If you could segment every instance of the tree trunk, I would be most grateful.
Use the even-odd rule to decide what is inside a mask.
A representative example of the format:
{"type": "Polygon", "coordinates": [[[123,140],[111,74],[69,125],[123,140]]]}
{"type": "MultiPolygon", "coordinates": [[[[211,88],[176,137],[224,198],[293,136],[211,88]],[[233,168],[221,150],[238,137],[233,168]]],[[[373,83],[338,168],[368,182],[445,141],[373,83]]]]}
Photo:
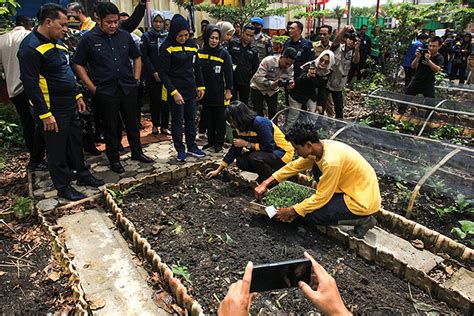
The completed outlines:
{"type": "Polygon", "coordinates": [[[339,33],[341,22],[341,17],[338,17],[338,26],[337,29],[339,33]]]}

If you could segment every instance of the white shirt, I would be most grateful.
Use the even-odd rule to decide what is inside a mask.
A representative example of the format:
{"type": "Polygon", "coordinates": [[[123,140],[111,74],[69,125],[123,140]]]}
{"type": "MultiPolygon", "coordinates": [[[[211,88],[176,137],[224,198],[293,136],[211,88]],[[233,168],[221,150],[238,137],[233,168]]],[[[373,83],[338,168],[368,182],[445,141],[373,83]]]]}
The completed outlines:
{"type": "Polygon", "coordinates": [[[0,36],[0,71],[4,73],[7,85],[8,94],[10,98],[17,96],[23,91],[23,87],[20,76],[19,62],[17,56],[18,50],[20,45],[23,40],[30,32],[22,26],[17,26],[11,31],[0,36]]]}

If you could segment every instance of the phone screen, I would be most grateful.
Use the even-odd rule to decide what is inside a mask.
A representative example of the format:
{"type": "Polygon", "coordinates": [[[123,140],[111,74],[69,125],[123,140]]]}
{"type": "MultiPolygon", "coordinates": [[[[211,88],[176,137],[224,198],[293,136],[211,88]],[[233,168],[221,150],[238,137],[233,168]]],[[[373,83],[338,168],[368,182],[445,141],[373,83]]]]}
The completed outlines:
{"type": "Polygon", "coordinates": [[[299,281],[303,281],[309,284],[311,276],[311,269],[312,265],[310,260],[306,259],[295,260],[275,263],[258,265],[253,267],[251,284],[250,288],[250,292],[259,292],[284,288],[297,287],[299,281]]]}

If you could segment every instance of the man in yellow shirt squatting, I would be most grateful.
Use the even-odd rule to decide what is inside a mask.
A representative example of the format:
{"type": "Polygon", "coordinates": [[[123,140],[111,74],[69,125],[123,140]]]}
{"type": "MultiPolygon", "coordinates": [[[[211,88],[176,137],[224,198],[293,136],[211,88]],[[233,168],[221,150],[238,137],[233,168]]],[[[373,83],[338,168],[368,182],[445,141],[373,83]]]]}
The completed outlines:
{"type": "Polygon", "coordinates": [[[343,143],[332,140],[320,140],[318,134],[318,125],[314,122],[301,121],[294,124],[286,135],[286,140],[290,141],[296,150],[300,158],[287,164],[255,188],[256,198],[260,199],[267,191],[269,187],[311,168],[318,184],[315,194],[301,202],[288,208],[279,208],[275,217],[281,222],[292,222],[296,217],[300,216],[310,223],[316,225],[346,225],[355,227],[348,233],[358,238],[363,238],[367,231],[375,226],[376,220],[373,215],[381,208],[381,197],[376,173],[369,163],[353,148],[343,143]]]}

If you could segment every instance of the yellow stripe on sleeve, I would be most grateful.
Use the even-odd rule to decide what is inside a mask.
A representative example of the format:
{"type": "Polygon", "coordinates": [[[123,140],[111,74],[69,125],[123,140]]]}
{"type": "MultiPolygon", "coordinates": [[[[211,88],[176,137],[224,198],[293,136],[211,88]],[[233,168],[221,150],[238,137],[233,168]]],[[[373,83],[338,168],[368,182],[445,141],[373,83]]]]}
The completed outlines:
{"type": "Polygon", "coordinates": [[[50,98],[48,86],[45,78],[41,75],[39,75],[39,86],[42,92],[44,100],[46,104],[48,109],[50,109],[50,98]]]}

